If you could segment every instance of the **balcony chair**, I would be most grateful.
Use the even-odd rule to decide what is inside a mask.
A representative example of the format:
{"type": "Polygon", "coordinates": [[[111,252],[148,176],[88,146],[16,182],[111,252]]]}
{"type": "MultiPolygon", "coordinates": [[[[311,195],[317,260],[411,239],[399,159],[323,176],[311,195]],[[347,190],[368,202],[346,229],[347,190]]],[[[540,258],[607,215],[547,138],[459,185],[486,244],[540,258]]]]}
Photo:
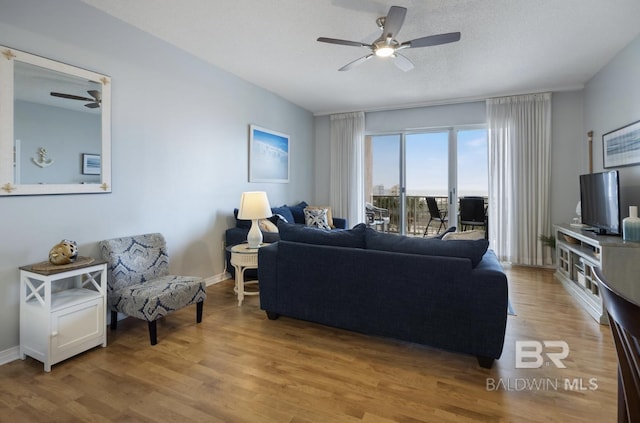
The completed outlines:
{"type": "Polygon", "coordinates": [[[367,219],[367,225],[370,227],[374,227],[377,231],[379,227],[383,232],[388,232],[388,227],[390,220],[389,209],[381,208],[374,206],[370,203],[366,203],[365,207],[365,211],[367,219]]]}
{"type": "Polygon", "coordinates": [[[192,304],[196,304],[196,322],[200,323],[202,319],[203,302],[206,297],[206,283],[201,277],[169,275],[169,260],[164,237],[158,233],[148,234],[104,240],[99,243],[102,258],[107,262],[107,305],[111,313],[111,330],[117,329],[117,314],[122,313],[148,322],[151,345],[157,344],[156,320],[172,312],[192,304]]]}
{"type": "Polygon", "coordinates": [[[466,230],[470,227],[473,229],[482,225],[486,234],[487,228],[487,216],[483,197],[462,197],[459,201],[460,208],[459,213],[461,230],[466,230]]]}
{"type": "Polygon", "coordinates": [[[640,305],[629,300],[615,289],[611,285],[604,277],[600,269],[595,267],[594,272],[608,317],[618,359],[618,422],[640,422],[640,305]]]}
{"type": "Polygon", "coordinates": [[[439,221],[440,223],[437,232],[438,235],[442,229],[446,229],[448,226],[448,219],[446,210],[439,210],[435,197],[426,197],[426,201],[428,208],[430,216],[429,220],[425,228],[423,236],[424,237],[426,236],[429,228],[432,221],[439,221]]]}

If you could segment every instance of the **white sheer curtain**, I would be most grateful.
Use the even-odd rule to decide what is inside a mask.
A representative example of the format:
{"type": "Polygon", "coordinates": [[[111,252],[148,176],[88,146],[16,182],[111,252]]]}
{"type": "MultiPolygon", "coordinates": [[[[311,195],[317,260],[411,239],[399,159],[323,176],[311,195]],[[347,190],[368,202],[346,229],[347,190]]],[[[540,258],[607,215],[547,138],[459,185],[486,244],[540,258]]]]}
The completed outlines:
{"type": "Polygon", "coordinates": [[[544,93],[491,99],[487,100],[487,110],[489,149],[489,239],[500,260],[516,264],[540,266],[548,264],[548,254],[539,239],[539,235],[549,235],[551,230],[549,205],[551,165],[550,161],[551,127],[551,93],[544,93]]]}
{"type": "Polygon", "coordinates": [[[365,120],[363,112],[331,115],[331,163],[330,186],[330,200],[333,215],[347,217],[349,227],[364,221],[364,159],[363,155],[364,147],[364,140],[365,120]]]}

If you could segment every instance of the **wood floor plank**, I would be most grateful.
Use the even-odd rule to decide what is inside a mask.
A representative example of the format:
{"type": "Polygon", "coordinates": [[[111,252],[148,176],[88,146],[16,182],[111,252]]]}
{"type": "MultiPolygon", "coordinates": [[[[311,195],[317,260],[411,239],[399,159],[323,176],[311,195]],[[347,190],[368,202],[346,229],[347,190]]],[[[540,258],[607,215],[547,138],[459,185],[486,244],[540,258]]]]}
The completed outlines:
{"type": "Polygon", "coordinates": [[[476,358],[386,338],[378,338],[284,317],[271,322],[260,309],[258,297],[246,297],[242,307],[237,307],[230,280],[209,287],[202,324],[195,324],[195,308],[178,311],[158,322],[158,345],[149,345],[147,323],[133,319],[121,320],[117,331],[108,331],[108,348],[98,347],[53,366],[51,373],[44,373],[41,362],[28,358],[0,366],[0,419],[15,422],[47,421],[80,422],[286,422],[297,423],[324,422],[413,423],[436,422],[600,422],[616,420],[617,364],[609,327],[598,325],[564,290],[548,270],[516,267],[507,269],[511,302],[517,314],[508,318],[504,353],[491,370],[478,367],[476,358]],[[571,347],[562,370],[552,364],[532,369],[516,368],[516,341],[563,340],[571,347]]]}

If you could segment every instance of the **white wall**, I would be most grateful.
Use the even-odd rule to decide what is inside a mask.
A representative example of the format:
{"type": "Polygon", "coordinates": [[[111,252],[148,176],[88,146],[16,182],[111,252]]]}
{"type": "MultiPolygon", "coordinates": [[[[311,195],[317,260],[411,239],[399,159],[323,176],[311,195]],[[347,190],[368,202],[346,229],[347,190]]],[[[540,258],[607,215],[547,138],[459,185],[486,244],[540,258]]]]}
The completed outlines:
{"type": "Polygon", "coordinates": [[[462,103],[416,108],[366,113],[366,119],[365,124],[367,133],[381,133],[400,130],[405,130],[444,127],[484,124],[486,123],[486,109],[485,102],[476,102],[462,103]]]}
{"type": "Polygon", "coordinates": [[[0,0],[0,44],[109,75],[112,79],[112,194],[0,197],[0,362],[3,351],[12,350],[19,344],[18,266],[45,260],[51,247],[64,238],[78,241],[81,255],[98,257],[97,242],[107,238],[156,231],[166,234],[171,261],[171,272],[216,278],[224,272],[222,241],[225,229],[233,225],[232,212],[238,205],[241,193],[250,190],[266,190],[273,206],[302,200],[313,201],[313,115],[267,91],[263,90],[135,29],[77,0],[0,0]],[[287,184],[248,183],[248,127],[252,123],[291,135],[291,182],[287,184]]]}
{"type": "MultiPolygon", "coordinates": [[[[593,78],[587,84],[585,90],[585,107],[584,111],[585,131],[594,130],[594,171],[603,171],[602,146],[602,135],[616,129],[636,121],[640,120],[640,37],[638,37],[627,46],[593,78]]],[[[621,196],[621,213],[623,218],[628,216],[628,205],[640,205],[640,165],[626,167],[618,168],[620,172],[621,196]]]]}
{"type": "Polygon", "coordinates": [[[551,192],[550,204],[551,210],[551,223],[571,222],[573,218],[577,216],[575,212],[577,203],[580,199],[579,184],[579,174],[584,173],[588,170],[586,158],[584,153],[587,149],[587,133],[583,129],[583,102],[584,94],[582,90],[572,92],[557,92],[552,94],[552,105],[551,192]]]}

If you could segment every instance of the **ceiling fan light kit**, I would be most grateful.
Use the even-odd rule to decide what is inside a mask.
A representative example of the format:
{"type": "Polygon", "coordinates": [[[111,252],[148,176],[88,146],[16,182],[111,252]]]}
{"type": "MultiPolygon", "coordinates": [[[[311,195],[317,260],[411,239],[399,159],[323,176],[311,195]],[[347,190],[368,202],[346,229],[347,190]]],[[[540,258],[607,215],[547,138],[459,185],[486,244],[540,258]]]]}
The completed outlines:
{"type": "Polygon", "coordinates": [[[375,43],[374,42],[374,47],[375,55],[379,57],[387,57],[392,56],[395,52],[396,49],[395,46],[389,44],[385,41],[379,41],[375,43]]]}
{"type": "Polygon", "coordinates": [[[365,47],[370,49],[371,53],[351,62],[339,69],[339,71],[346,71],[366,61],[373,56],[384,58],[390,57],[398,68],[406,72],[414,68],[414,64],[407,58],[397,53],[398,51],[403,49],[433,46],[459,41],[461,37],[460,32],[455,32],[433,35],[419,38],[401,43],[395,39],[403,24],[407,10],[406,8],[397,6],[391,6],[386,17],[380,17],[375,22],[382,31],[382,35],[371,44],[353,41],[323,37],[319,37],[317,41],[326,43],[359,47],[365,47]]]}

